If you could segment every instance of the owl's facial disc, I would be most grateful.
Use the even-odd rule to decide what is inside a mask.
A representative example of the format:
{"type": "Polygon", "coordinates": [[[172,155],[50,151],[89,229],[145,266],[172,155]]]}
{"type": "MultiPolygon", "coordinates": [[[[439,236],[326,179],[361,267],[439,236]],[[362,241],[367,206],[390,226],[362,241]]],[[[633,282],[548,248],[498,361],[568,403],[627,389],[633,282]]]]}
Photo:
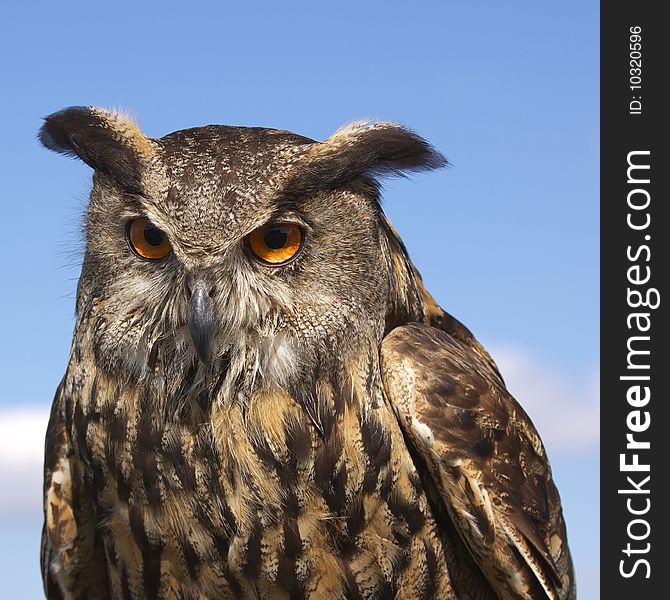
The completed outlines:
{"type": "Polygon", "coordinates": [[[215,314],[212,300],[210,294],[210,287],[202,278],[194,278],[188,287],[191,294],[188,306],[188,327],[194,347],[201,361],[207,366],[211,366],[212,345],[217,329],[215,314]]]}

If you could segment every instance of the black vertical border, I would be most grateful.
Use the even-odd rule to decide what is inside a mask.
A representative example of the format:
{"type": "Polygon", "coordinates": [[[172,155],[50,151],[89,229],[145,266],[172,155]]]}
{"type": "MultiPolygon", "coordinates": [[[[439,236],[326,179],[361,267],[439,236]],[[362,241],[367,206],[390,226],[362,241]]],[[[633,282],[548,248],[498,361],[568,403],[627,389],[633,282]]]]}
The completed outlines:
{"type": "MultiPolygon", "coordinates": [[[[670,373],[670,332],[667,326],[666,309],[670,299],[667,283],[670,266],[670,220],[668,216],[670,159],[668,153],[670,99],[667,90],[670,86],[670,23],[660,15],[663,3],[642,0],[637,2],[601,2],[601,423],[601,597],[605,599],[653,599],[670,598],[670,535],[667,516],[670,511],[670,373]],[[649,411],[649,430],[634,434],[637,439],[651,441],[650,450],[628,450],[628,463],[634,453],[639,454],[639,461],[650,465],[649,473],[621,472],[620,455],[626,452],[629,414],[634,410],[649,411]],[[649,311],[651,321],[649,355],[636,361],[648,360],[650,370],[628,370],[628,341],[637,331],[627,323],[629,313],[649,311]],[[642,186],[650,193],[650,226],[645,231],[635,231],[627,225],[629,191],[642,186]],[[650,184],[635,186],[627,182],[628,152],[649,150],[650,184]],[[652,396],[647,406],[636,409],[627,402],[627,389],[636,382],[622,381],[619,377],[636,373],[650,375],[649,387],[652,396]],[[641,27],[642,90],[630,90],[631,49],[630,44],[631,27],[641,27]],[[658,309],[631,308],[627,299],[627,288],[644,291],[645,287],[658,289],[661,300],[658,309]],[[631,285],[627,270],[636,264],[651,269],[651,279],[646,286],[631,285]],[[619,490],[632,489],[627,476],[638,482],[648,475],[652,478],[643,487],[649,494],[620,494],[619,490]],[[640,538],[647,530],[643,523],[629,524],[636,518],[647,520],[650,530],[649,536],[642,540],[631,539],[629,531],[640,538]],[[641,114],[630,114],[630,101],[641,95],[641,114]],[[643,510],[650,498],[649,511],[643,515],[632,515],[626,503],[630,497],[633,510],[643,510]],[[630,261],[627,252],[634,256],[642,244],[648,244],[651,256],[641,250],[637,261],[630,261]],[[649,576],[645,563],[634,566],[637,559],[649,561],[649,576]],[[625,553],[628,543],[637,553],[625,553]],[[635,571],[631,577],[623,577],[622,572],[635,571]]],[[[637,212],[634,216],[641,224],[643,215],[637,212]]]]}

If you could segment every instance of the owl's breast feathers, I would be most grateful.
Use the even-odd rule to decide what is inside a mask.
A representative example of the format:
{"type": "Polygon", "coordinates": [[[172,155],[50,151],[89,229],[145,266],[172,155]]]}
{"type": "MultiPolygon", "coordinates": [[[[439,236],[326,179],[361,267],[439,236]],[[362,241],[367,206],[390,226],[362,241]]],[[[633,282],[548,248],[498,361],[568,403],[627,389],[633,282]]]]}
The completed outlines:
{"type": "Polygon", "coordinates": [[[331,375],[292,394],[273,389],[255,394],[246,405],[184,403],[179,410],[168,411],[150,391],[111,379],[75,355],[55,400],[47,439],[43,573],[49,598],[383,598],[572,599],[572,573],[559,500],[541,443],[525,414],[510,397],[486,357],[439,330],[416,324],[395,329],[381,345],[381,369],[374,351],[338,377],[331,375]]]}
{"type": "Polygon", "coordinates": [[[147,391],[105,375],[74,355],[54,407],[47,444],[46,511],[43,557],[45,583],[50,598],[93,597],[93,591],[110,598],[427,598],[454,598],[442,546],[443,538],[393,412],[385,405],[376,351],[341,377],[324,378],[293,395],[276,389],[255,394],[247,404],[214,405],[204,410],[196,401],[171,414],[147,391]],[[305,404],[315,406],[308,415],[305,404]],[[67,473],[67,493],[62,492],[67,473]]]}

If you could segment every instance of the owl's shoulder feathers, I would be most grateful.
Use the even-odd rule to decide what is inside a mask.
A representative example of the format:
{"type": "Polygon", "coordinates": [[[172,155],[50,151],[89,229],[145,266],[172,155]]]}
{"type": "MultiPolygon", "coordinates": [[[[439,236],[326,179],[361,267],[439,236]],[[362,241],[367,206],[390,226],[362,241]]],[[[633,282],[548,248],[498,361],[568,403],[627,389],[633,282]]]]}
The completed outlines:
{"type": "Polygon", "coordinates": [[[561,600],[574,599],[574,580],[560,501],[542,443],[530,419],[506,389],[493,365],[472,347],[435,328],[415,323],[396,328],[384,340],[381,347],[383,381],[387,397],[410,444],[414,447],[439,492],[440,498],[466,545],[492,586],[502,598],[542,598],[561,600]]]}

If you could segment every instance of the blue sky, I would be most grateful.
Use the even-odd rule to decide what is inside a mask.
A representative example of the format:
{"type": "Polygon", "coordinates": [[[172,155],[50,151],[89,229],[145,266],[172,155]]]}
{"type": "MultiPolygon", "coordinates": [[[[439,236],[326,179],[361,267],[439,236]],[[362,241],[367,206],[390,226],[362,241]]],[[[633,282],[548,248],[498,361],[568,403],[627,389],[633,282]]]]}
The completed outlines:
{"type": "Polygon", "coordinates": [[[426,137],[450,159],[452,168],[385,184],[385,209],[404,239],[429,288],[444,307],[467,324],[494,353],[511,388],[535,420],[546,443],[565,507],[582,600],[598,598],[598,523],[599,213],[598,4],[594,2],[430,2],[413,4],[388,2],[190,3],[150,2],[5,4],[2,9],[2,144],[0,148],[5,216],[1,306],[6,317],[0,364],[0,474],[5,482],[0,498],[0,528],[5,542],[0,550],[0,597],[33,598],[39,594],[37,559],[40,518],[39,464],[45,413],[66,364],[73,324],[73,301],[81,254],[79,222],[90,184],[89,168],[41,149],[34,139],[42,116],[69,105],[89,104],[124,108],[137,118],[145,133],[156,137],[184,127],[215,123],[277,127],[322,140],[351,119],[367,117],[400,121],[426,137]]]}

